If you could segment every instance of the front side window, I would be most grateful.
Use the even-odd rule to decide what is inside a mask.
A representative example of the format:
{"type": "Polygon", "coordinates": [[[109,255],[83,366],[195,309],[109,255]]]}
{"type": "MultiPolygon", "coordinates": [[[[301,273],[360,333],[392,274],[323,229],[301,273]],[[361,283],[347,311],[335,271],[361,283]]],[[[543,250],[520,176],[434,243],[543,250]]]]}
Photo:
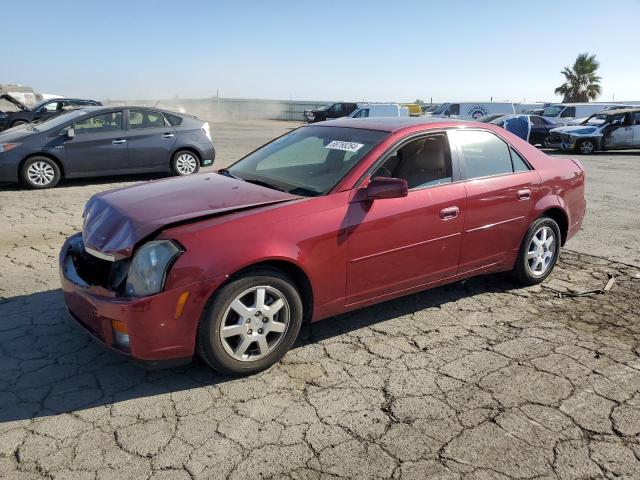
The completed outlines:
{"type": "Polygon", "coordinates": [[[54,112],[61,111],[63,107],[63,106],[62,102],[59,102],[55,101],[46,104],[39,108],[38,112],[44,113],[45,112],[50,112],[48,113],[54,112]]]}
{"type": "Polygon", "coordinates": [[[165,126],[165,120],[163,115],[159,112],[142,110],[129,110],[129,126],[131,129],[148,128],[161,128],[165,126]]]}
{"type": "Polygon", "coordinates": [[[74,128],[76,135],[95,133],[102,133],[122,130],[122,111],[115,111],[94,116],[87,118],[75,123],[74,128]]]}
{"type": "Polygon", "coordinates": [[[337,127],[306,126],[297,129],[273,141],[245,157],[224,172],[248,182],[260,184],[276,189],[303,196],[318,196],[328,192],[376,145],[390,134],[387,132],[337,127]]]}
{"type": "Polygon", "coordinates": [[[410,141],[397,149],[377,168],[372,177],[388,177],[405,179],[410,189],[422,188],[452,182],[452,165],[449,144],[445,134],[435,134],[410,141]]]}
{"type": "Polygon", "coordinates": [[[633,115],[634,125],[640,125],[640,112],[634,112],[633,115]]]}
{"type": "Polygon", "coordinates": [[[369,109],[361,109],[357,111],[354,113],[353,118],[364,118],[369,116],[369,109]]]}
{"type": "Polygon", "coordinates": [[[543,116],[550,117],[556,117],[562,112],[564,107],[560,106],[551,106],[546,108],[545,108],[542,113],[543,116]]]}
{"type": "Polygon", "coordinates": [[[508,145],[496,136],[491,133],[483,131],[472,131],[453,131],[452,133],[462,151],[464,159],[464,179],[471,179],[504,174],[513,172],[513,168],[508,145]]]}
{"type": "Polygon", "coordinates": [[[460,113],[460,105],[458,104],[451,104],[449,108],[449,115],[459,115],[460,113]]]}
{"type": "Polygon", "coordinates": [[[529,117],[532,124],[535,125],[545,125],[545,121],[540,117],[535,115],[532,115],[529,117]]]}
{"type": "Polygon", "coordinates": [[[334,104],[331,108],[330,110],[335,113],[339,113],[343,111],[343,105],[341,104],[334,104]]]}

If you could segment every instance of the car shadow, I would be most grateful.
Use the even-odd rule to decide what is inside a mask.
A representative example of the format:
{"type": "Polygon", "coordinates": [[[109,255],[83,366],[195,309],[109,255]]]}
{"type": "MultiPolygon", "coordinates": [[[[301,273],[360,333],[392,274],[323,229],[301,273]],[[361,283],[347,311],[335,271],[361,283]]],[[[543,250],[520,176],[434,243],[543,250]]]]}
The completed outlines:
{"type": "MultiPolygon", "coordinates": [[[[213,385],[220,385],[235,379],[210,370],[197,356],[192,364],[165,370],[150,371],[128,361],[98,345],[68,318],[60,289],[0,299],[0,422],[18,421],[98,407],[213,385]]],[[[513,289],[514,285],[503,275],[487,275],[421,292],[304,326],[295,345],[295,349],[432,307],[436,307],[481,293],[513,289]]]]}

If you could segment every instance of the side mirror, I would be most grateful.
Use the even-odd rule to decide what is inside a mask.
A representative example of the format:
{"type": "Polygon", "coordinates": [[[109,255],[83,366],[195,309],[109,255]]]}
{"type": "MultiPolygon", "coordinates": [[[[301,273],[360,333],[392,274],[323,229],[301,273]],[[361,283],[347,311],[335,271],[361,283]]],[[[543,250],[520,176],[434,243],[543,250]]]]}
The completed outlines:
{"type": "Polygon", "coordinates": [[[75,137],[75,132],[74,128],[69,128],[66,134],[69,139],[71,139],[75,137]]]}
{"type": "Polygon", "coordinates": [[[374,177],[366,187],[366,196],[368,200],[406,197],[408,194],[408,186],[407,181],[403,179],[384,177],[374,177]]]}

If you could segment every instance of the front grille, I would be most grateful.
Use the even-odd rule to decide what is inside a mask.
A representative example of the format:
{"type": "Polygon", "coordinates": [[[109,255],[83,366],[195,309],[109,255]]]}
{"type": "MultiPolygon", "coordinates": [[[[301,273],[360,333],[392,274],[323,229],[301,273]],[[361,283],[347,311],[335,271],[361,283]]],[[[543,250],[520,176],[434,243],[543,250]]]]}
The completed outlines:
{"type": "Polygon", "coordinates": [[[85,282],[89,285],[103,287],[120,294],[124,289],[124,281],[127,275],[130,261],[126,259],[114,262],[101,259],[87,253],[82,242],[78,241],[71,245],[70,255],[77,275],[85,282]]]}

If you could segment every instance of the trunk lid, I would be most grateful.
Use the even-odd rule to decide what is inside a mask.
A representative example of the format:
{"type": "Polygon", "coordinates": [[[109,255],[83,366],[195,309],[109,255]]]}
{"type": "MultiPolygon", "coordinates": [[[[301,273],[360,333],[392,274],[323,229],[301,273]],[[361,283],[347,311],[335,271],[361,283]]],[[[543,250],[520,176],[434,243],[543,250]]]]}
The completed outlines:
{"type": "Polygon", "coordinates": [[[87,202],[84,212],[83,240],[85,247],[89,252],[106,259],[117,260],[131,256],[136,244],[165,227],[189,220],[217,215],[302,198],[298,196],[238,180],[215,173],[210,173],[155,181],[96,194],[87,202]]]}

